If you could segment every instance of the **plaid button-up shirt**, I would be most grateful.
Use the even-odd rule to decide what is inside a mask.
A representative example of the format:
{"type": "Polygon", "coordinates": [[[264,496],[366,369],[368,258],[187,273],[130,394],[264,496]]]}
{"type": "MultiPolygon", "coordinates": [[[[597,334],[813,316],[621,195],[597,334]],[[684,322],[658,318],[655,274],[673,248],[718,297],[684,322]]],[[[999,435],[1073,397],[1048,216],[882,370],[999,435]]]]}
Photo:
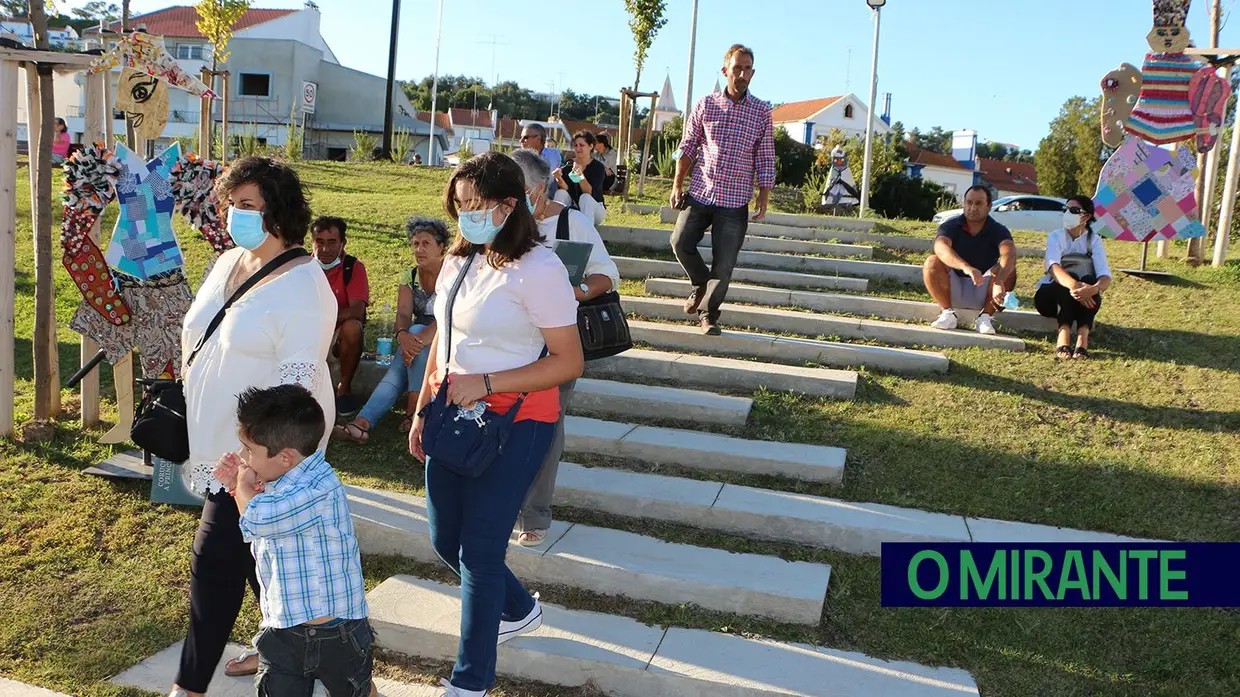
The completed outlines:
{"type": "Polygon", "coordinates": [[[275,481],[267,484],[265,491],[252,498],[239,519],[244,540],[251,542],[261,590],[262,627],[289,628],[323,616],[363,620],[368,614],[357,538],[354,533],[344,488],[322,451],[318,451],[275,481]]]}
{"type": "Polygon", "coordinates": [[[688,195],[703,204],[732,208],[747,206],[753,195],[755,180],[758,188],[772,188],[775,181],[775,155],[771,106],[749,93],[737,104],[722,91],[702,97],[690,113],[680,148],[683,157],[691,158],[694,162],[688,195]]]}

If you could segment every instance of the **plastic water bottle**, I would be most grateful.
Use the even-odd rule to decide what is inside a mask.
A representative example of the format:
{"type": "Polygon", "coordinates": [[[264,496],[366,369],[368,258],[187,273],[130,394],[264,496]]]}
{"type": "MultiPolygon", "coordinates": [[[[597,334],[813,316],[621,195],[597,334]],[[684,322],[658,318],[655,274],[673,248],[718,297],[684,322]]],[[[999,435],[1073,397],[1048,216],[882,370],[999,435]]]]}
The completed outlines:
{"type": "Polygon", "coordinates": [[[1005,295],[1002,304],[1004,308],[1011,310],[1016,310],[1019,306],[1019,302],[1015,293],[1009,290],[1005,295]]]}
{"type": "Polygon", "coordinates": [[[389,337],[381,337],[377,339],[377,351],[376,362],[380,365],[386,367],[391,365],[393,358],[393,340],[389,337]]]}

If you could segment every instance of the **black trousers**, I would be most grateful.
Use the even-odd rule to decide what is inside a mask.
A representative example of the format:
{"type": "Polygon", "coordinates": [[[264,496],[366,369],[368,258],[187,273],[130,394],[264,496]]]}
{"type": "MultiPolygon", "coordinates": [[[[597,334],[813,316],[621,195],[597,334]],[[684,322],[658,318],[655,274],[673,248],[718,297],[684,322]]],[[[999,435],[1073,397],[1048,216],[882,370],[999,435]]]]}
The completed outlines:
{"type": "Polygon", "coordinates": [[[702,303],[699,307],[699,316],[716,322],[720,316],[720,308],[726,296],[732,275],[745,239],[748,225],[748,206],[729,208],[705,205],[690,198],[688,207],[679,213],[671,238],[674,254],[695,287],[705,289],[702,303]],[[712,263],[707,266],[698,248],[708,226],[711,230],[712,263]]]}
{"type": "Polygon", "coordinates": [[[1043,316],[1055,318],[1060,326],[1072,326],[1075,322],[1078,328],[1087,327],[1092,330],[1095,318],[1102,305],[1102,295],[1093,296],[1096,303],[1095,308],[1087,308],[1074,298],[1068,289],[1053,281],[1039,287],[1035,295],[1034,304],[1037,312],[1043,316]]]}
{"type": "Polygon", "coordinates": [[[194,541],[191,560],[190,617],[188,633],[183,646],[176,684],[187,691],[205,693],[226,646],[242,604],[247,581],[257,597],[259,593],[255,564],[249,545],[244,542],[239,527],[239,512],[232,496],[223,491],[207,495],[194,541]]]}

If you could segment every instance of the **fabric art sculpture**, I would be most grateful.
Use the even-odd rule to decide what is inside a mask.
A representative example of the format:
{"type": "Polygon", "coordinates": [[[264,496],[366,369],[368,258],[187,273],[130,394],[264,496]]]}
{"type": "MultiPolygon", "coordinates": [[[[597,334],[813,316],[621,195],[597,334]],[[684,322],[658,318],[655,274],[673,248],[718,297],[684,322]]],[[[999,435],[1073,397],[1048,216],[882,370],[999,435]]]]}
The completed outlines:
{"type": "Polygon", "coordinates": [[[856,188],[848,163],[846,154],[842,146],[836,145],[831,152],[831,165],[826,186],[822,194],[822,204],[826,206],[838,206],[857,205],[860,200],[860,195],[856,188]]]}
{"type": "Polygon", "coordinates": [[[199,79],[186,72],[167,51],[162,38],[141,32],[133,32],[123,38],[110,50],[92,62],[86,74],[91,75],[120,66],[124,68],[137,70],[171,85],[185,90],[196,96],[213,98],[218,96],[199,79]]]}
{"type": "Polygon", "coordinates": [[[1097,222],[1094,229],[1099,235],[1120,240],[1141,242],[1199,237],[1207,233],[1198,217],[1195,188],[1197,170],[1195,154],[1188,147],[1180,147],[1173,151],[1147,144],[1135,138],[1129,138],[1106,162],[1100,175],[1098,189],[1094,199],[1097,222]]]}

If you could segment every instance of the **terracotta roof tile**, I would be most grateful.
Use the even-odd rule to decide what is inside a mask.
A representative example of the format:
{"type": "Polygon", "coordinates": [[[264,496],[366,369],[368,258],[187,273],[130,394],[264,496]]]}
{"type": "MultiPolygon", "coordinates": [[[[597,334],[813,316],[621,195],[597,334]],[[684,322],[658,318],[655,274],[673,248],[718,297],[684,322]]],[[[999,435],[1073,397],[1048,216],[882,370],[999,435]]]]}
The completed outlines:
{"type": "Polygon", "coordinates": [[[618,135],[619,130],[618,126],[610,125],[603,125],[582,121],[563,121],[563,125],[570,135],[583,131],[587,131],[596,135],[601,132],[605,132],[614,140],[618,135]]]}
{"type": "Polygon", "coordinates": [[[503,139],[515,140],[519,139],[522,130],[522,126],[518,120],[506,117],[501,117],[498,130],[498,136],[503,139]]]}
{"type": "MultiPolygon", "coordinates": [[[[205,38],[195,27],[198,17],[197,11],[191,6],[176,6],[132,17],[130,21],[131,26],[145,25],[147,33],[158,36],[174,38],[205,38]]],[[[290,15],[299,11],[295,9],[249,9],[233,27],[234,31],[238,31],[290,15]]],[[[119,21],[108,27],[113,31],[120,31],[121,25],[119,21]]],[[[97,27],[89,29],[84,33],[97,33],[97,27]]]]}
{"type": "Polygon", "coordinates": [[[843,95],[830,97],[782,104],[772,110],[773,122],[777,124],[792,122],[804,121],[820,111],[830,106],[840,99],[843,95]]]}
{"type": "Polygon", "coordinates": [[[951,169],[968,170],[950,155],[945,155],[922,149],[918,147],[910,142],[906,142],[906,146],[909,154],[909,163],[928,166],[934,166],[951,169]]]}
{"type": "Polygon", "coordinates": [[[452,123],[456,126],[462,126],[492,129],[493,127],[490,111],[480,109],[476,111],[460,108],[451,108],[450,113],[452,123]]]}
{"type": "MultiPolygon", "coordinates": [[[[443,112],[436,112],[435,125],[436,129],[449,135],[452,132],[451,125],[449,121],[448,114],[443,112]]],[[[416,112],[416,118],[421,121],[427,123],[431,123],[430,112],[422,111],[416,112]]]]}
{"type": "Polygon", "coordinates": [[[1036,167],[1032,164],[980,158],[979,164],[982,175],[986,180],[998,190],[1026,194],[1039,194],[1036,167]]]}

